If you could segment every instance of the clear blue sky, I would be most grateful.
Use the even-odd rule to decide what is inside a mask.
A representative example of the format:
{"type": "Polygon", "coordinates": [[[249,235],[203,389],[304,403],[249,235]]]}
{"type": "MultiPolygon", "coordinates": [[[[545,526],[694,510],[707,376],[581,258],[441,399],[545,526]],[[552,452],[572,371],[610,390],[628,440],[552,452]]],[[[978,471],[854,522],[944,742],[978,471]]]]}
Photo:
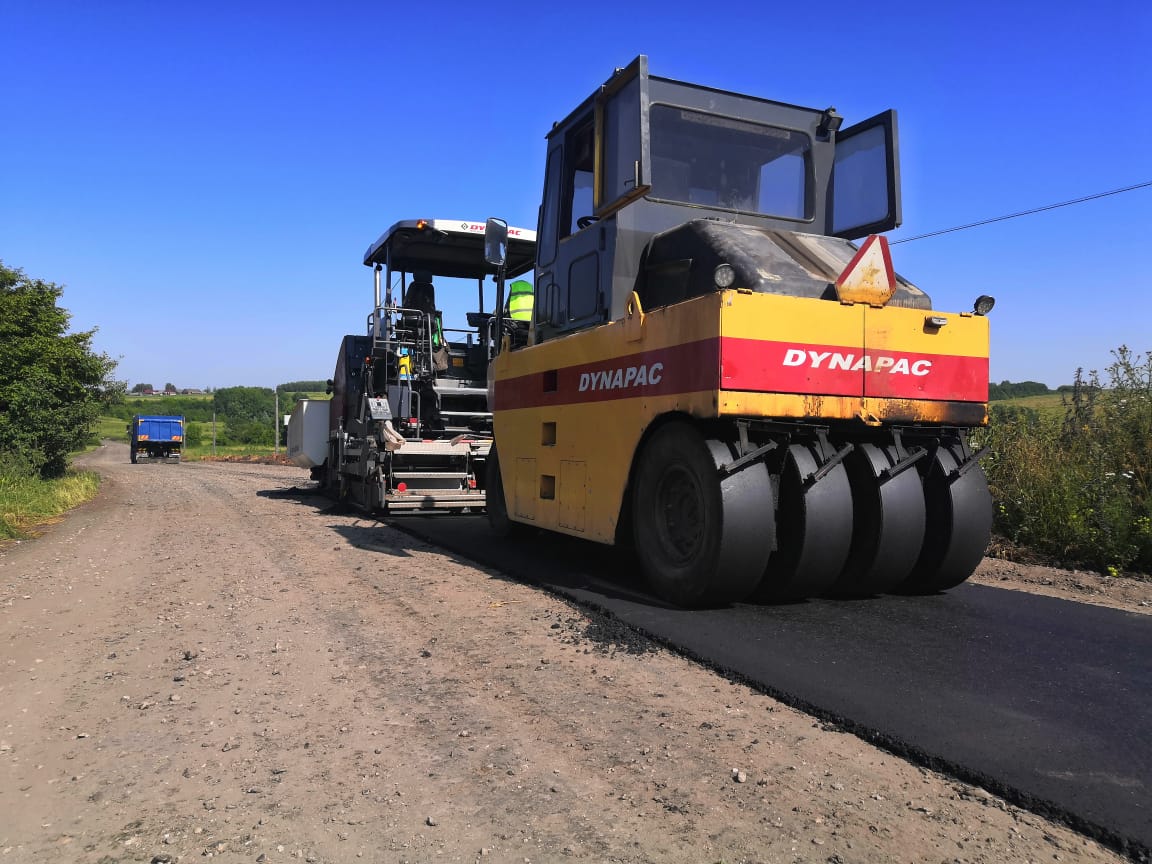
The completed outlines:
{"type": "MultiPolygon", "coordinates": [[[[366,247],[398,219],[503,217],[513,224],[535,228],[546,132],[622,64],[648,53],[651,73],[815,107],[835,105],[849,124],[892,106],[900,111],[904,222],[895,239],[1152,180],[1152,2],[791,3],[588,2],[567,4],[344,2],[80,2],[0,0],[0,260],[63,286],[75,329],[97,327],[96,348],[121,358],[117,376],[132,382],[211,388],[329,377],[342,334],[361,331],[372,302],[370,271],[359,262],[366,247]]],[[[1116,345],[1152,350],[1152,187],[1060,210],[893,247],[895,268],[930,294],[937,308],[960,312],[980,293],[994,294],[992,378],[1066,383],[1078,366],[1103,369],[1116,345]]]]}

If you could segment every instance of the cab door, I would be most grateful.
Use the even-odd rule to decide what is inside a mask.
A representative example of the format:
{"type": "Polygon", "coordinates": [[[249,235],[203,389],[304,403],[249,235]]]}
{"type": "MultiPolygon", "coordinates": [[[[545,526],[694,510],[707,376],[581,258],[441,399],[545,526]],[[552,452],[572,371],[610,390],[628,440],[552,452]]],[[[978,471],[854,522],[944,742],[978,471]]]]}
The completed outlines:
{"type": "Polygon", "coordinates": [[[897,118],[895,110],[888,110],[838,133],[836,137],[833,171],[829,192],[827,234],[852,240],[891,230],[899,226],[902,220],[899,169],[897,118]]]}
{"type": "Polygon", "coordinates": [[[536,342],[603,323],[609,317],[616,211],[651,189],[646,157],[648,88],[646,56],[639,56],[627,68],[619,71],[600,91],[549,136],[548,172],[539,235],[536,298],[536,342]]]}

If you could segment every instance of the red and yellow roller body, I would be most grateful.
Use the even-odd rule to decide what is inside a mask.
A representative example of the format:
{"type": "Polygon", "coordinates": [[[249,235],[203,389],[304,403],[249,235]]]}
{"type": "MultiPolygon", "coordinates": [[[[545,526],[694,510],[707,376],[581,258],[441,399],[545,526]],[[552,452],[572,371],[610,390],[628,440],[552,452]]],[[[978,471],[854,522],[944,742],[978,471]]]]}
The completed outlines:
{"type": "Polygon", "coordinates": [[[493,362],[495,437],[499,446],[506,501],[511,517],[546,528],[607,543],[613,543],[634,456],[648,427],[665,414],[684,414],[700,420],[743,418],[837,424],[973,427],[986,424],[989,342],[986,317],[893,306],[882,307],[728,289],[645,313],[634,294],[624,319],[521,349],[501,352],[493,362]]]}

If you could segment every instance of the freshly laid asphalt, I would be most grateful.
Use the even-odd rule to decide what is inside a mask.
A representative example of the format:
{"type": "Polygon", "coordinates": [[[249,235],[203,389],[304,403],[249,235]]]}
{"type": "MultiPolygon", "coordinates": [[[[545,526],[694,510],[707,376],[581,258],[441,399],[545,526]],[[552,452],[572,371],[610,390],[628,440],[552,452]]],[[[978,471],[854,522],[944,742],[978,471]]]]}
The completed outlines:
{"type": "Polygon", "coordinates": [[[887,596],[855,601],[816,601],[695,611],[671,608],[647,593],[627,552],[544,533],[503,543],[493,537],[483,516],[389,518],[389,524],[465,557],[607,612],[670,647],[913,760],[993,791],[1021,806],[1061,820],[1139,860],[1152,860],[1152,617],[1025,593],[966,584],[945,594],[926,597],[887,596]]]}

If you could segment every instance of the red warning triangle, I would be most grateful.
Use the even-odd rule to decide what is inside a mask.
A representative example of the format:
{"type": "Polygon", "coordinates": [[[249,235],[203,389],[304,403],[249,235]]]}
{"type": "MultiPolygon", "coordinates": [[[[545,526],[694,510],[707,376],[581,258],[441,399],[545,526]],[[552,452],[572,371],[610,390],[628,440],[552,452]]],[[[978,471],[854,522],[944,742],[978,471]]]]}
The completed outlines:
{"type": "Polygon", "coordinates": [[[879,235],[869,235],[835,283],[838,299],[843,303],[864,303],[881,308],[892,298],[896,288],[896,280],[891,261],[887,238],[879,235]]]}

